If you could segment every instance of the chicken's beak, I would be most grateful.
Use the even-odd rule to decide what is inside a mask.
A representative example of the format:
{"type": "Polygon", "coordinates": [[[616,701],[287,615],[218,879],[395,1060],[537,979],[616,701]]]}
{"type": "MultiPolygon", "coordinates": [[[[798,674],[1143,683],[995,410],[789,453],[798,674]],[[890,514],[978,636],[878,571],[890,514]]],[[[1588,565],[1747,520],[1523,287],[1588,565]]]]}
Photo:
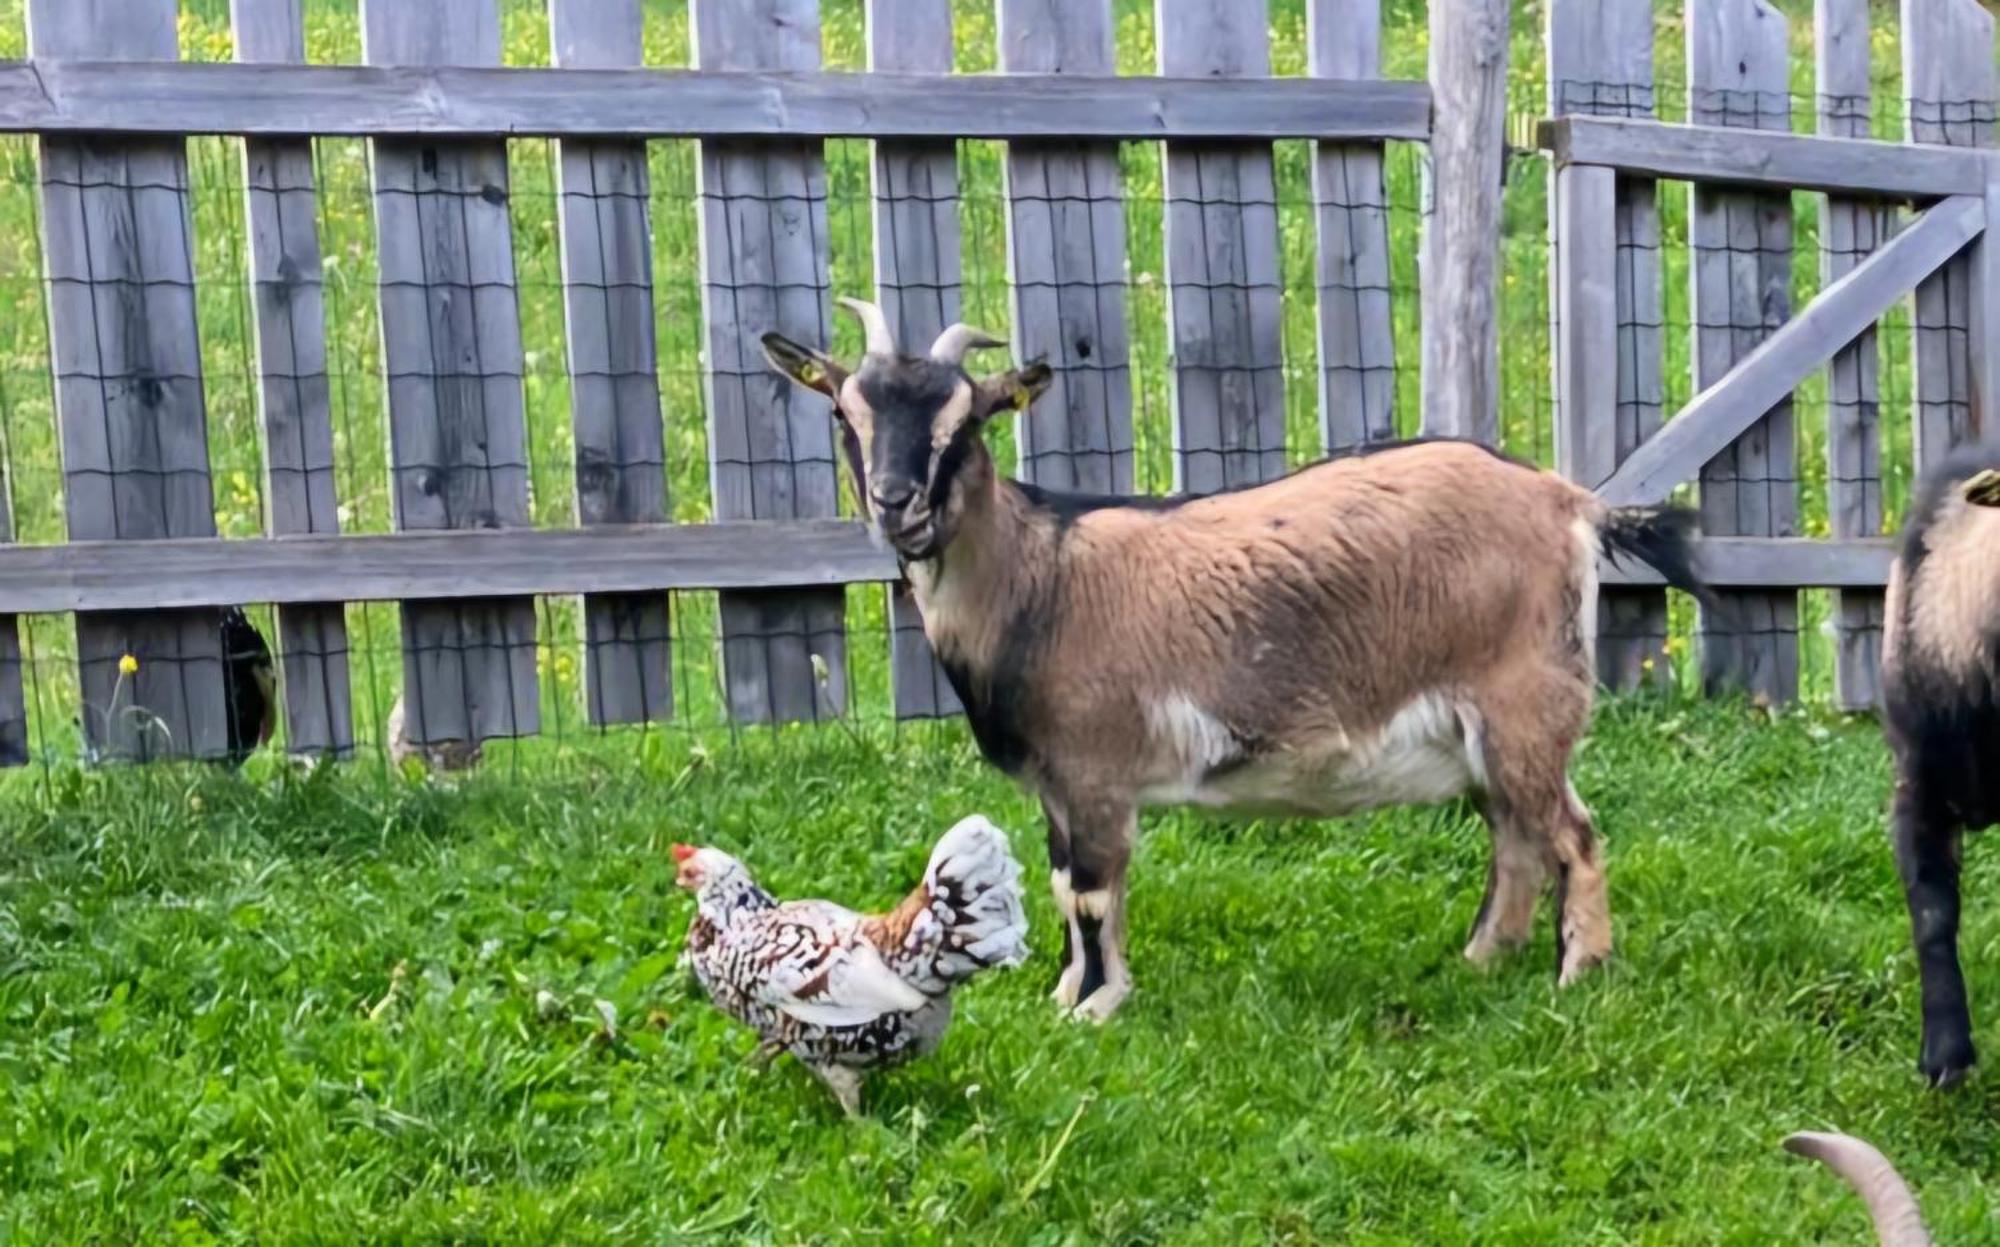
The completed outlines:
{"type": "Polygon", "coordinates": [[[688,844],[678,843],[672,845],[670,851],[678,866],[676,877],[676,886],[692,890],[699,886],[699,871],[693,860],[698,851],[696,847],[688,844]]]}

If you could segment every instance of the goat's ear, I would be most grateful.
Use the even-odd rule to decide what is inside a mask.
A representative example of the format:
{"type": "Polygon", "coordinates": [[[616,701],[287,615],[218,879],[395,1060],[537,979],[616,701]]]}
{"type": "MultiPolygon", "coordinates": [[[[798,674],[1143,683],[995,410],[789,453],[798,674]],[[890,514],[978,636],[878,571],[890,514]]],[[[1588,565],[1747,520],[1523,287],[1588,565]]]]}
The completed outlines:
{"type": "Polygon", "coordinates": [[[2000,507],[2000,470],[1988,469],[1976,474],[1963,484],[1963,494],[1967,501],[1974,505],[1988,507],[2000,507]]]}
{"type": "Polygon", "coordinates": [[[796,384],[832,399],[837,397],[838,390],[845,377],[845,371],[824,353],[801,345],[775,332],[767,332],[760,340],[765,358],[773,369],[796,384]]]}
{"type": "Polygon", "coordinates": [[[1053,383],[1053,371],[1043,360],[1036,360],[1022,367],[984,378],[978,384],[980,418],[986,418],[1004,411],[1023,412],[1053,383]]]}

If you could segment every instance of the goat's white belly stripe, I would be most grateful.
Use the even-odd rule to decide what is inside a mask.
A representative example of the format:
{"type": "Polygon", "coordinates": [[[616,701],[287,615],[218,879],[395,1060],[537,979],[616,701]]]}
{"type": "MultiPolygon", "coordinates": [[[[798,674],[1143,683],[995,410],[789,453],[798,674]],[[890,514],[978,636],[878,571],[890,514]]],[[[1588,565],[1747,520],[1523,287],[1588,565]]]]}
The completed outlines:
{"type": "MultiPolygon", "coordinates": [[[[1215,764],[1235,758],[1233,738],[1225,736],[1230,752],[1198,769],[1186,765],[1173,781],[1146,786],[1141,795],[1148,804],[1189,803],[1224,809],[1334,815],[1388,805],[1429,803],[1448,799],[1485,783],[1482,722],[1473,707],[1439,690],[1407,702],[1375,735],[1356,740],[1339,731],[1300,741],[1280,742],[1275,749],[1211,778],[1215,764]]],[[[1179,739],[1197,744],[1211,739],[1192,725],[1216,722],[1189,704],[1194,715],[1176,719],[1192,729],[1179,739]]],[[[1180,757],[1215,757],[1193,748],[1180,757]]]]}

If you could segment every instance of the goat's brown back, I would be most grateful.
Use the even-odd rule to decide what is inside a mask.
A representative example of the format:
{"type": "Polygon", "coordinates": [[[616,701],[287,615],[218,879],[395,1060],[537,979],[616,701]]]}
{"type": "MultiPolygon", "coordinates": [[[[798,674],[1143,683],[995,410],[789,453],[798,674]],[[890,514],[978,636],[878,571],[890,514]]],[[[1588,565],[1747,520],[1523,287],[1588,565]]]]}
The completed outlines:
{"type": "Polygon", "coordinates": [[[1179,692],[1226,723],[1254,723],[1274,735],[1374,732],[1414,697],[1439,688],[1467,688],[1518,656],[1544,669],[1554,648],[1570,647],[1581,680],[1590,678],[1576,619],[1596,554],[1593,520],[1602,510],[1589,494],[1556,477],[1465,444],[1436,442],[1328,462],[1262,487],[1160,510],[1113,508],[1084,512],[1048,534],[1050,548],[1039,575],[1063,581],[1059,613],[1046,623],[1045,661],[1058,666],[1047,721],[1092,734],[1127,732],[1145,708],[1105,697],[1108,689],[1179,692]]]}

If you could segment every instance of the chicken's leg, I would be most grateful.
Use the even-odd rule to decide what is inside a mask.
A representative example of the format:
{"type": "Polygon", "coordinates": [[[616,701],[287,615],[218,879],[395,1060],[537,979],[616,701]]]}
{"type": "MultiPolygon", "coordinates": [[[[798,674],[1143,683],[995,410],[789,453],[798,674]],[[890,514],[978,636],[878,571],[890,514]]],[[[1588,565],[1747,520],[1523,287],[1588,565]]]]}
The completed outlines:
{"type": "Polygon", "coordinates": [[[860,1117],[860,1093],[863,1077],[861,1073],[850,1067],[831,1063],[810,1065],[812,1071],[836,1097],[846,1115],[851,1118],[860,1117]]]}

